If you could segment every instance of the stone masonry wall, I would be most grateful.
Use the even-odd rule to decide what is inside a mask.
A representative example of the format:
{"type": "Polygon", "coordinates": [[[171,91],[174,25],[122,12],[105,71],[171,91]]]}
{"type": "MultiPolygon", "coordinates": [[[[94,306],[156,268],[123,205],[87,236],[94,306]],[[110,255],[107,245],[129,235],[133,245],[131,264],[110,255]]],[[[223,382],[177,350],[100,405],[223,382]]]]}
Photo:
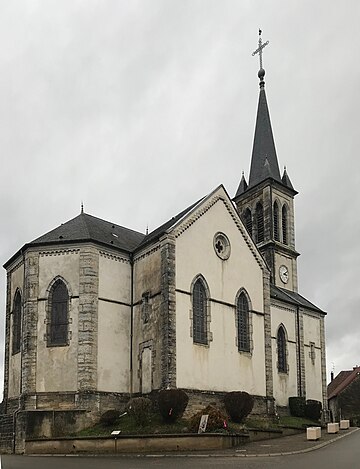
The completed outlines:
{"type": "Polygon", "coordinates": [[[97,317],[98,311],[98,295],[99,255],[98,250],[90,246],[85,246],[80,250],[79,295],[78,343],[78,388],[80,391],[87,390],[96,390],[97,386],[97,343],[98,321],[97,317]]]}

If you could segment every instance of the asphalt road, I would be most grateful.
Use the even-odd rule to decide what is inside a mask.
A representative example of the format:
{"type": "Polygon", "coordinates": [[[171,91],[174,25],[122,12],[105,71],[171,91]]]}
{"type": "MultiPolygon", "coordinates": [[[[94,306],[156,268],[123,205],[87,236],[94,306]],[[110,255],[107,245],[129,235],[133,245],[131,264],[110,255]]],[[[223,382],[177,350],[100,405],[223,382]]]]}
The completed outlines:
{"type": "Polygon", "coordinates": [[[53,456],[47,457],[17,456],[2,456],[2,464],[1,469],[104,469],[138,469],[142,468],[151,469],[186,469],[191,468],[202,469],[215,468],[262,469],[302,469],[306,468],[327,469],[360,469],[360,430],[323,448],[302,454],[267,457],[246,457],[232,456],[233,452],[228,452],[218,456],[156,456],[138,457],[134,456],[128,457],[78,457],[63,456],[57,457],[53,456]]]}

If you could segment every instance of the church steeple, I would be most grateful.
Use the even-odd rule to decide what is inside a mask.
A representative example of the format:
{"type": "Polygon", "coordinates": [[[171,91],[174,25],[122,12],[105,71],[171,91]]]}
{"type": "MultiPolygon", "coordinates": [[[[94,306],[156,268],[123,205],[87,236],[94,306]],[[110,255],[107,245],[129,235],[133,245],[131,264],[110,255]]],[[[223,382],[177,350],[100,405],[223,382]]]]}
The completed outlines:
{"type": "Polygon", "coordinates": [[[295,248],[294,208],[293,199],[297,193],[292,184],[286,170],[280,175],[279,167],[265,91],[265,71],[262,65],[262,55],[263,49],[270,41],[262,42],[261,35],[261,30],[259,30],[259,44],[257,49],[252,55],[259,54],[260,64],[258,75],[260,88],[248,185],[243,173],[238,189],[234,198],[239,213],[258,248],[263,255],[271,271],[271,282],[276,285],[297,292],[297,269],[296,260],[299,255],[295,248]]]}

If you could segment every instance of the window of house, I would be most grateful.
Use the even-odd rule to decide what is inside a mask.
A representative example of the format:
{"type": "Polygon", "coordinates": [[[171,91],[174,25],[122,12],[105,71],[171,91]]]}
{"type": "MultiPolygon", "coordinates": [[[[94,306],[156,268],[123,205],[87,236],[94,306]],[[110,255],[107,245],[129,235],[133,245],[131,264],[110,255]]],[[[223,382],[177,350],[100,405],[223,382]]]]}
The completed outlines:
{"type": "Polygon", "coordinates": [[[279,210],[277,202],[275,201],[273,208],[273,221],[274,239],[277,241],[279,241],[279,210]]]}
{"type": "Polygon", "coordinates": [[[68,345],[68,317],[69,297],[67,288],[63,281],[59,279],[55,283],[50,290],[49,301],[49,308],[48,335],[48,346],[64,345],[68,345]]]}
{"type": "Polygon", "coordinates": [[[285,331],[283,326],[281,325],[279,328],[277,336],[277,344],[278,366],[278,371],[283,373],[287,373],[287,365],[286,344],[286,336],[285,331]]]}
{"type": "Polygon", "coordinates": [[[282,228],[283,242],[284,244],[288,244],[288,222],[287,207],[284,205],[283,204],[282,211],[282,228]]]}
{"type": "Polygon", "coordinates": [[[246,228],[252,237],[252,214],[249,208],[247,208],[244,213],[243,217],[246,228]]]}
{"type": "Polygon", "coordinates": [[[237,327],[238,347],[239,351],[243,351],[250,352],[250,344],[249,311],[249,304],[247,299],[245,293],[241,293],[238,298],[236,307],[237,317],[237,327]]]}
{"type": "Polygon", "coordinates": [[[193,314],[193,339],[194,343],[204,344],[208,344],[207,329],[207,301],[206,290],[204,285],[201,279],[199,277],[196,281],[193,287],[193,296],[192,300],[193,314]]]}
{"type": "Polygon", "coordinates": [[[22,306],[21,295],[18,289],[15,294],[13,307],[12,342],[12,353],[15,354],[20,352],[21,342],[21,333],[22,311],[22,306]]]}
{"type": "Polygon", "coordinates": [[[264,241],[264,224],[263,207],[261,203],[258,203],[256,207],[256,215],[257,231],[256,242],[259,243],[264,241]]]}

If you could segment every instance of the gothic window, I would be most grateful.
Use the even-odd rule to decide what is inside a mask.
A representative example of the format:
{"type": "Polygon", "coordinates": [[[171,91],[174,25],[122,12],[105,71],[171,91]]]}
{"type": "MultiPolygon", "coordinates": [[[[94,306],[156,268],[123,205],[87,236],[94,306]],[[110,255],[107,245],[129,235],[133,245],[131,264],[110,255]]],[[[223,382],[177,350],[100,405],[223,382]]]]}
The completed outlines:
{"type": "Polygon", "coordinates": [[[12,336],[12,353],[15,354],[20,351],[21,341],[21,334],[22,306],[21,295],[18,289],[15,294],[13,306],[13,313],[12,336]]]}
{"type": "Polygon", "coordinates": [[[247,229],[251,236],[252,236],[252,214],[249,208],[247,208],[244,213],[243,217],[245,225],[247,229]]]}
{"type": "Polygon", "coordinates": [[[283,373],[287,373],[287,365],[286,344],[286,335],[284,327],[281,325],[278,330],[277,337],[277,353],[278,361],[277,368],[278,366],[278,371],[283,373]]]}
{"type": "Polygon", "coordinates": [[[274,239],[277,241],[279,241],[279,210],[277,202],[275,200],[273,208],[273,221],[274,239]]]}
{"type": "Polygon", "coordinates": [[[207,330],[207,299],[206,290],[203,282],[199,277],[196,281],[193,287],[193,296],[192,300],[193,312],[193,339],[194,343],[206,344],[208,343],[207,330]]]}
{"type": "Polygon", "coordinates": [[[256,242],[259,243],[264,241],[264,222],[263,207],[261,203],[258,203],[256,207],[256,215],[257,231],[256,242]]]}
{"type": "Polygon", "coordinates": [[[283,242],[284,244],[288,244],[288,222],[287,207],[284,205],[283,204],[282,211],[282,228],[283,242]]]}
{"type": "Polygon", "coordinates": [[[51,288],[49,298],[49,310],[48,333],[48,346],[67,345],[68,343],[68,316],[69,296],[67,288],[64,282],[60,279],[58,279],[51,288]]]}
{"type": "Polygon", "coordinates": [[[238,350],[243,351],[250,352],[250,344],[249,311],[249,304],[247,299],[245,293],[241,293],[238,298],[236,307],[237,321],[238,350]]]}

